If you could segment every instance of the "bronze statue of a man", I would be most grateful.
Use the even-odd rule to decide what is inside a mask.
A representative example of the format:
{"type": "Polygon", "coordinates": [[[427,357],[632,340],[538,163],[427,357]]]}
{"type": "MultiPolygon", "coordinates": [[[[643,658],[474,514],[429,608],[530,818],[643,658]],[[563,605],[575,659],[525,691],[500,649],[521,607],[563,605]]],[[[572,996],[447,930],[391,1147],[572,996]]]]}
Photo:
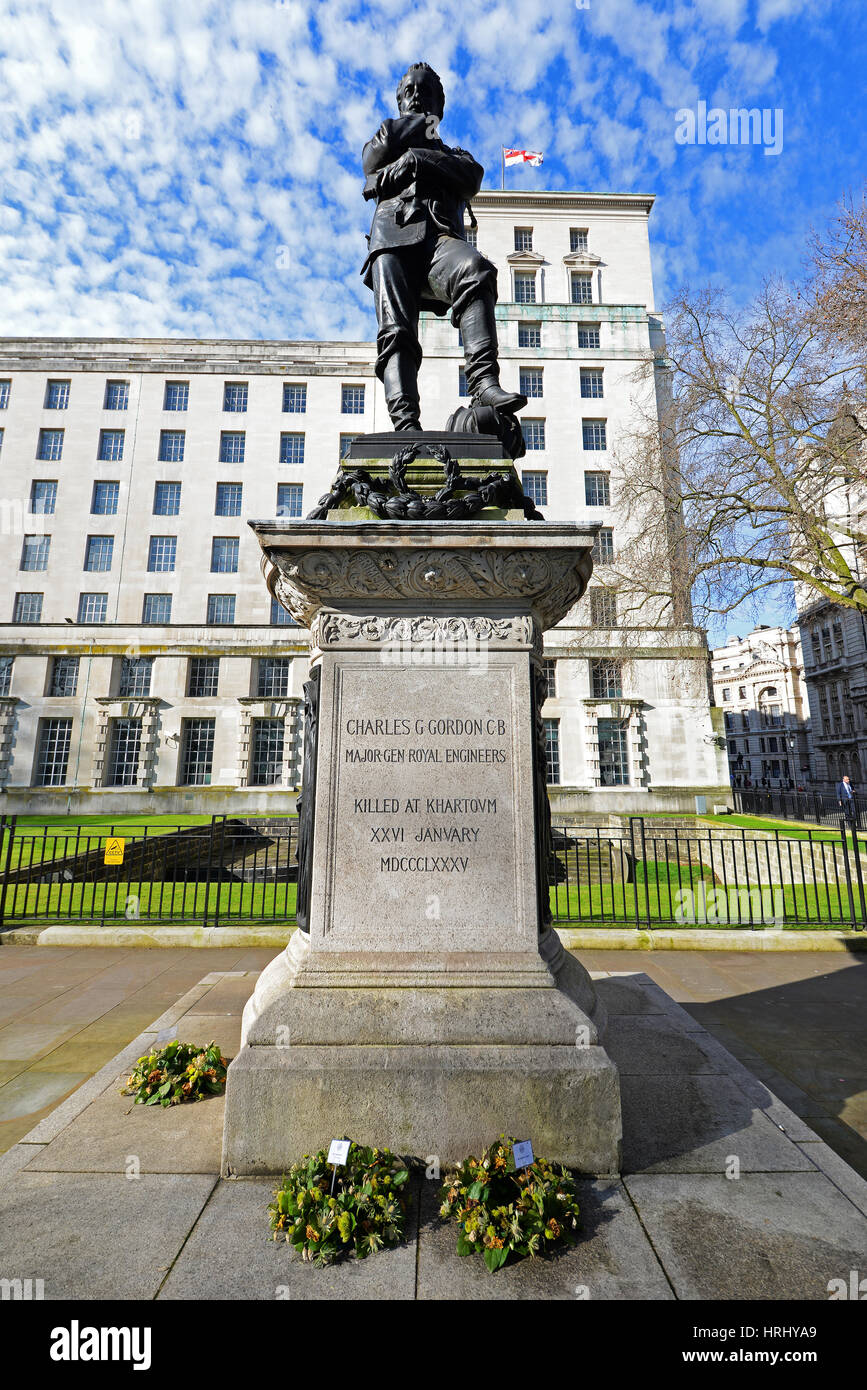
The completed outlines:
{"type": "Polygon", "coordinates": [[[444,94],[440,78],[426,63],[415,63],[406,71],[397,88],[398,118],[385,120],[363,150],[364,198],[377,200],[363,272],[365,285],[373,289],[378,323],[376,373],[383,382],[389,414],[395,430],[419,430],[420,422],[417,376],[422,357],[418,334],[418,318],[421,308],[443,316],[450,309],[452,322],[461,332],[465,356],[467,386],[474,403],[511,416],[528,403],[526,397],[500,387],[495,310],[497,268],[467,242],[464,230],[464,206],[479,191],[484,171],[466,150],[444,146],[437,129],[444,110],[444,94]]]}

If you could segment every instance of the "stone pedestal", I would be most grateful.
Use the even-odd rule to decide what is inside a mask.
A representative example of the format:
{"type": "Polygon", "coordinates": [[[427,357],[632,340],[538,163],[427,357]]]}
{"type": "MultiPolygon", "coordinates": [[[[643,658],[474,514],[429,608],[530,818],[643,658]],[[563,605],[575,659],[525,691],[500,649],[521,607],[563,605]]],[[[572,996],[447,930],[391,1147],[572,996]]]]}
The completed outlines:
{"type": "Polygon", "coordinates": [[[568,524],[504,521],[450,522],[251,522],[272,568],[271,590],[312,633],[315,657],[307,691],[306,764],[299,857],[299,919],[306,927],[264,972],[245,1011],[241,1051],[229,1070],[223,1162],[226,1174],[274,1173],[338,1135],[446,1162],[478,1151],[504,1132],[531,1139],[538,1153],[591,1173],[613,1173],[619,1163],[620,1115],[618,1073],[601,1045],[603,1025],[591,980],[546,924],[547,819],[536,687],[542,631],[562,618],[586,587],[594,531],[568,524]]]}

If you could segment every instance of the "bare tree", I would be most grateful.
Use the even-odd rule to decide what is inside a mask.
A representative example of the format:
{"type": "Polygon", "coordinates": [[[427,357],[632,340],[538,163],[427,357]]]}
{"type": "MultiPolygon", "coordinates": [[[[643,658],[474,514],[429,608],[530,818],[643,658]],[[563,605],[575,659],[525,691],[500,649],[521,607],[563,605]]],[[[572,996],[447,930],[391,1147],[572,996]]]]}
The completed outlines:
{"type": "Polygon", "coordinates": [[[614,465],[627,532],[610,573],[635,619],[662,606],[669,620],[685,624],[693,613],[700,623],[790,583],[808,588],[817,597],[867,612],[867,514],[865,291],[867,287],[867,203],[846,203],[825,239],[814,244],[812,273],[801,287],[771,279],[747,309],[734,308],[722,291],[681,292],[666,314],[666,355],[649,356],[637,372],[635,397],[647,399],[651,379],[654,404],[632,433],[620,441],[614,465]]]}

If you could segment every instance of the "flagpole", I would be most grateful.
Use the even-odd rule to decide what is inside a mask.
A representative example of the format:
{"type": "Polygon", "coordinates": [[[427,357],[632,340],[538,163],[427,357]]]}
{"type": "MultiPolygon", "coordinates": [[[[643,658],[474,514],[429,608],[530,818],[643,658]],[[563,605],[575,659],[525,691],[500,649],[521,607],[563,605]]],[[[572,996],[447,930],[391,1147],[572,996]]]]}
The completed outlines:
{"type": "Polygon", "coordinates": [[[504,192],[505,186],[505,154],[504,147],[501,147],[501,187],[504,192]]]}

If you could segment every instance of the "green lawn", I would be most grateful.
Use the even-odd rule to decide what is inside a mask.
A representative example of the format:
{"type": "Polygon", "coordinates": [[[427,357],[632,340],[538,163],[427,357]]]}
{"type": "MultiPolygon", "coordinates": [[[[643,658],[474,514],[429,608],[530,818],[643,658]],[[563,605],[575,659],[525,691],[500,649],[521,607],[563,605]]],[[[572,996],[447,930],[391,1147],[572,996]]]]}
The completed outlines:
{"type": "MultiPolygon", "coordinates": [[[[111,817],[94,815],[73,817],[57,816],[18,816],[10,867],[14,869],[100,848],[111,835],[123,838],[143,837],[146,831],[148,839],[185,829],[209,824],[212,818],[207,815],[151,816],[132,815],[111,817]]],[[[5,829],[0,850],[0,868],[5,864],[5,853],[11,831],[5,829]]],[[[267,819],[268,817],[244,816],[245,820],[267,819]]]]}
{"type": "Polygon", "coordinates": [[[708,816],[700,818],[700,823],[721,826],[734,826],[741,828],[780,832],[781,837],[802,839],[827,840],[841,841],[839,830],[819,826],[806,822],[779,820],[761,817],[734,815],[727,816],[708,816]]]}
{"type": "Polygon", "coordinates": [[[5,905],[5,925],[15,925],[21,918],[41,924],[93,919],[120,924],[139,921],[166,922],[202,921],[207,906],[207,916],[212,921],[218,912],[220,920],[238,920],[253,927],[259,921],[281,921],[294,918],[296,907],[296,883],[223,883],[206,886],[198,882],[176,882],[138,883],[134,881],[63,884],[9,885],[5,905]]]}

